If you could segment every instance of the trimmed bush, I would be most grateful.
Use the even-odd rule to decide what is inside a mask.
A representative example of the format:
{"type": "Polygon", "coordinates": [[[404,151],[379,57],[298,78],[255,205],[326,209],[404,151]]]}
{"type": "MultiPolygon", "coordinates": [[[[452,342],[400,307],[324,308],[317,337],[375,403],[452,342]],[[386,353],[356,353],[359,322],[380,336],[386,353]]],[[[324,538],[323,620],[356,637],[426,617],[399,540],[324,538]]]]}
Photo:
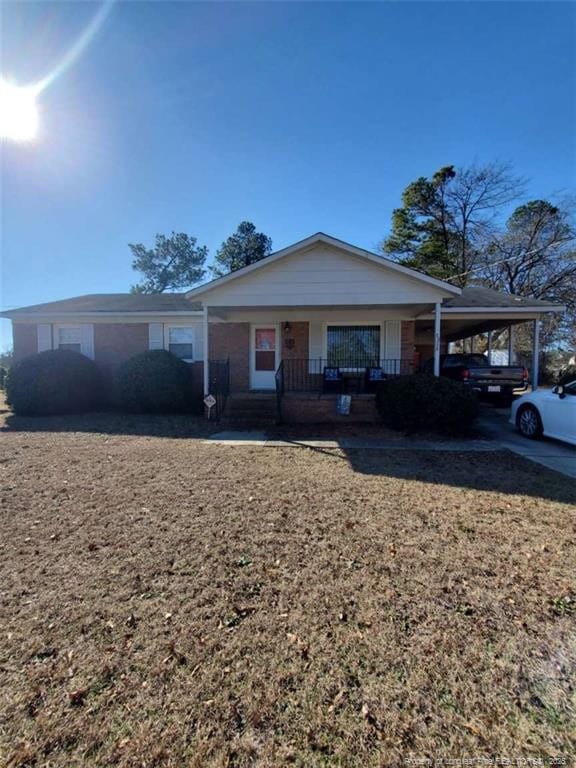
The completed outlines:
{"type": "Polygon", "coordinates": [[[6,383],[7,401],[17,415],[50,415],[86,412],[92,410],[100,404],[101,382],[98,370],[94,362],[81,354],[67,350],[50,350],[33,355],[14,364],[8,372],[6,383]]]}
{"type": "Polygon", "coordinates": [[[464,434],[469,431],[478,413],[479,408],[476,396],[464,384],[442,377],[436,377],[425,374],[416,374],[387,379],[380,384],[377,391],[377,405],[381,418],[386,426],[411,433],[416,432],[431,431],[447,435],[464,434]]]}
{"type": "Polygon", "coordinates": [[[152,350],[134,356],[119,367],[116,380],[116,394],[118,405],[125,410],[138,413],[157,413],[188,412],[194,409],[196,404],[192,387],[192,375],[189,366],[170,352],[162,350],[152,350]]]}

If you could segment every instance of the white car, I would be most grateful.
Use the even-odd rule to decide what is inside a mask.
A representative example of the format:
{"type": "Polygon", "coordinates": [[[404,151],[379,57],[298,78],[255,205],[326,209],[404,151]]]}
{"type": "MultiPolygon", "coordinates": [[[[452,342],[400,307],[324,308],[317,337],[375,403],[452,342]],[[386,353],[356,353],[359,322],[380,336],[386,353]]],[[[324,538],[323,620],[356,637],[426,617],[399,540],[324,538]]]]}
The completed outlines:
{"type": "Polygon", "coordinates": [[[563,385],[559,385],[550,390],[540,390],[524,395],[514,402],[512,408],[510,422],[515,425],[521,434],[530,439],[538,439],[543,435],[576,445],[576,379],[563,385]]]}

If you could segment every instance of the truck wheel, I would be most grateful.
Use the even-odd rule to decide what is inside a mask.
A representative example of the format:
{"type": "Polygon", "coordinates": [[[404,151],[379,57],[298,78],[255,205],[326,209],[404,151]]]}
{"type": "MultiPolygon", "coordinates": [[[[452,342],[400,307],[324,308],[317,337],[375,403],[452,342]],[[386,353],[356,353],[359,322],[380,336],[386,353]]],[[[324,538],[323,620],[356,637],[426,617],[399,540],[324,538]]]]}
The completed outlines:
{"type": "Polygon", "coordinates": [[[519,409],[516,420],[516,424],[519,431],[522,435],[530,439],[538,439],[542,436],[543,428],[540,415],[536,408],[531,405],[525,405],[519,409]]]}

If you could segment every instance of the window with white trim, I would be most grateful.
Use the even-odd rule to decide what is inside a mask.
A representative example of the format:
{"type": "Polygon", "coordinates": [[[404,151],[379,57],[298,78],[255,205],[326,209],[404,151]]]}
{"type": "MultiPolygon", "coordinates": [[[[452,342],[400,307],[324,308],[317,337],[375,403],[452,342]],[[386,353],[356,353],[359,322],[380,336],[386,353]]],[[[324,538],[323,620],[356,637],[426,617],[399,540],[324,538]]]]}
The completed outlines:
{"type": "Polygon", "coordinates": [[[380,360],[381,338],[381,325],[331,325],[326,326],[326,354],[328,365],[343,367],[364,367],[378,365],[380,360]]]}
{"type": "Polygon", "coordinates": [[[66,325],[64,326],[58,326],[56,330],[56,335],[55,344],[56,348],[82,353],[82,330],[80,326],[72,326],[66,325]]]}
{"type": "Polygon", "coordinates": [[[167,326],[167,347],[169,351],[177,357],[186,362],[192,362],[194,359],[194,327],[190,326],[167,326]]]}

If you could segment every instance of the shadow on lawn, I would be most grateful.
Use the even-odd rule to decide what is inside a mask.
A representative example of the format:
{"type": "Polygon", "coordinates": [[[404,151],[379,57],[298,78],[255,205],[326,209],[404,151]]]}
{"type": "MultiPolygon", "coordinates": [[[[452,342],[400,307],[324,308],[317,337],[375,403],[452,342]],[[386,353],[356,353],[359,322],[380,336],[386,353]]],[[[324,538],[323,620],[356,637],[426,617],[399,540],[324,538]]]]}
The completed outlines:
{"type": "MultiPolygon", "coordinates": [[[[356,472],[367,475],[375,475],[481,491],[528,496],[569,504],[576,505],[576,483],[568,478],[530,462],[495,446],[494,451],[419,450],[417,444],[423,441],[415,438],[414,449],[407,449],[404,439],[398,438],[398,446],[391,444],[386,450],[348,447],[344,442],[338,449],[306,446],[305,450],[310,450],[346,462],[356,472]]],[[[107,412],[45,417],[22,417],[0,410],[3,421],[0,432],[21,433],[87,433],[122,436],[158,437],[172,439],[204,438],[218,430],[218,423],[206,421],[202,416],[184,414],[150,415],[107,412]]],[[[297,444],[304,435],[291,435],[287,433],[280,436],[297,444]]]]}
{"type": "Polygon", "coordinates": [[[495,447],[493,451],[469,452],[431,450],[407,450],[400,447],[378,450],[342,447],[338,449],[312,447],[307,449],[331,456],[349,464],[354,471],[366,475],[390,477],[412,481],[457,487],[461,489],[515,495],[521,495],[576,506],[576,483],[568,477],[537,465],[506,450],[495,447]]]}
{"type": "Polygon", "coordinates": [[[110,435],[143,436],[177,439],[204,437],[215,431],[213,423],[207,421],[203,416],[188,414],[128,414],[117,412],[98,412],[82,414],[55,416],[17,416],[5,410],[3,424],[0,431],[16,433],[53,432],[67,432],[98,433],[110,435]]]}

